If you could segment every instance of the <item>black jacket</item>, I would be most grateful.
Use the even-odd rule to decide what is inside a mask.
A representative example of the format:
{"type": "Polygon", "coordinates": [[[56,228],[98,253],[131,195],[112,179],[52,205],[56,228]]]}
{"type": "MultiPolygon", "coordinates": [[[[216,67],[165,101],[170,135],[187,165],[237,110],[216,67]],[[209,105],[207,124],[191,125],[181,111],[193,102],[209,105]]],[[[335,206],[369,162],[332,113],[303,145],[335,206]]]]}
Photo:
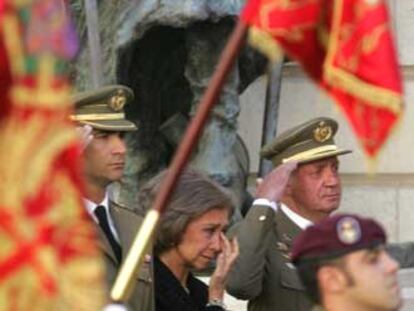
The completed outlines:
{"type": "Polygon", "coordinates": [[[223,308],[216,306],[205,307],[208,301],[208,288],[204,283],[197,279],[190,273],[188,277],[187,284],[188,293],[169,269],[157,258],[154,259],[154,273],[155,305],[156,311],[217,311],[223,311],[223,308]]]}

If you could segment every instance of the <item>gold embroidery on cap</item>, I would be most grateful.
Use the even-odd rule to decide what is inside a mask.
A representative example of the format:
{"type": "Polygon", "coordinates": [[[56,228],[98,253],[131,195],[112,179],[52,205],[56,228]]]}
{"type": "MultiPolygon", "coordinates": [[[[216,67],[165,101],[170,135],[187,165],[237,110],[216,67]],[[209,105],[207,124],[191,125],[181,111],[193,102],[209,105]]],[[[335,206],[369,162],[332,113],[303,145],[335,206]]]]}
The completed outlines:
{"type": "Polygon", "coordinates": [[[111,109],[117,112],[122,110],[124,108],[127,99],[124,90],[117,90],[116,94],[112,96],[108,104],[111,109]]]}
{"type": "Polygon", "coordinates": [[[296,161],[302,161],[311,159],[313,157],[323,154],[329,153],[336,152],[340,151],[336,145],[323,145],[323,146],[311,149],[297,154],[287,158],[282,159],[282,163],[285,163],[293,160],[296,161]]]}
{"type": "Polygon", "coordinates": [[[333,133],[332,127],[328,125],[323,121],[321,121],[318,126],[313,132],[315,141],[322,143],[326,141],[332,137],[332,131],[333,133]]]}
{"type": "Polygon", "coordinates": [[[357,220],[353,218],[349,217],[345,217],[338,222],[337,227],[337,231],[338,237],[340,241],[346,244],[353,244],[359,241],[361,237],[361,231],[360,226],[357,220]]]}
{"type": "Polygon", "coordinates": [[[70,119],[74,121],[100,121],[105,120],[103,121],[112,120],[121,120],[125,119],[125,114],[123,113],[112,113],[98,114],[94,113],[96,114],[86,114],[74,115],[70,116],[70,119]]]}

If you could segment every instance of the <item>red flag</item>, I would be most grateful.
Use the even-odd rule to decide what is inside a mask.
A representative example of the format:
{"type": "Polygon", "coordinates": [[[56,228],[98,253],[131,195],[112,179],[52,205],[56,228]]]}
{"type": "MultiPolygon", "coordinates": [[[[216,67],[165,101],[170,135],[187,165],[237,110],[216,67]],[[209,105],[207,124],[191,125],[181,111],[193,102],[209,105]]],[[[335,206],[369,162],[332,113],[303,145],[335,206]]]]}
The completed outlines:
{"type": "Polygon", "coordinates": [[[320,87],[328,92],[344,112],[368,156],[375,157],[403,112],[401,78],[389,22],[387,7],[384,0],[250,0],[243,11],[241,18],[250,26],[250,35],[252,43],[273,58],[277,56],[279,47],[289,56],[299,62],[306,72],[320,87]]]}
{"type": "Polygon", "coordinates": [[[71,107],[70,96],[70,87],[64,68],[65,63],[74,53],[76,45],[73,33],[62,10],[62,2],[58,0],[34,1],[0,0],[0,246],[0,305],[3,310],[100,310],[104,300],[103,268],[94,240],[93,228],[85,214],[80,193],[79,148],[75,132],[68,120],[71,107]]]}

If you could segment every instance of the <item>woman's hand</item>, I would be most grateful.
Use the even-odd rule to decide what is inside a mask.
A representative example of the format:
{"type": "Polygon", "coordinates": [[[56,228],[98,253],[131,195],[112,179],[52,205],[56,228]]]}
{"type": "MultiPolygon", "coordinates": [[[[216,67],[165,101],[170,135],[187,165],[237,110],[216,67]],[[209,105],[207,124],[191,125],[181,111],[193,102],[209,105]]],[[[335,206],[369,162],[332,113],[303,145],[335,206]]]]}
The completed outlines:
{"type": "Polygon", "coordinates": [[[218,256],[216,262],[216,266],[215,270],[212,275],[210,280],[209,291],[209,300],[223,300],[224,292],[228,274],[234,262],[239,254],[239,248],[238,243],[236,238],[233,238],[230,242],[223,233],[221,233],[222,251],[218,256]]]}

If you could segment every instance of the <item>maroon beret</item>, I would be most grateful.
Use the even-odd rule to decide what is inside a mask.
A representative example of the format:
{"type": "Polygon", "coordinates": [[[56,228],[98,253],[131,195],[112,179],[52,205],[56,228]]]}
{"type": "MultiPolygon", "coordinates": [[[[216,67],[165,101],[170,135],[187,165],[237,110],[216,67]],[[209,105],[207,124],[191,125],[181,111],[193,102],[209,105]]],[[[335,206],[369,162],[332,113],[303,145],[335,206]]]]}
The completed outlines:
{"type": "Polygon", "coordinates": [[[292,250],[292,260],[294,263],[325,259],[333,259],[354,251],[366,248],[370,248],[386,242],[386,236],[382,226],[372,219],[364,218],[350,214],[338,214],[329,217],[314,225],[310,226],[305,230],[295,239],[292,250]]]}

